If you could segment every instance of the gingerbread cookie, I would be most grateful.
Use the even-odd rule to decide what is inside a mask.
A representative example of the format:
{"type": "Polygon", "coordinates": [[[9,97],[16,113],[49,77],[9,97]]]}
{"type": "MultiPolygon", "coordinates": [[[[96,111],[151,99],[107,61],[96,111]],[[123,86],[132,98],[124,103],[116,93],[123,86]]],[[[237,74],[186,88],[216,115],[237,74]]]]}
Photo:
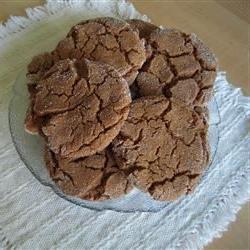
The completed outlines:
{"type": "Polygon", "coordinates": [[[79,159],[75,161],[71,161],[68,159],[62,158],[58,155],[54,154],[47,146],[45,149],[45,162],[50,176],[59,188],[66,194],[88,200],[102,200],[116,198],[124,195],[131,190],[131,186],[124,173],[119,170],[108,149],[94,155],[79,159]]]}
{"type": "Polygon", "coordinates": [[[134,101],[131,106],[129,115],[122,128],[119,134],[112,143],[112,150],[119,167],[127,173],[129,177],[137,187],[151,194],[155,199],[164,200],[172,200],[183,194],[190,192],[194,186],[194,184],[208,163],[209,157],[209,151],[207,141],[207,126],[205,118],[201,114],[197,113],[192,109],[187,107],[181,102],[177,100],[170,100],[163,96],[153,96],[140,98],[134,101]]]}
{"type": "Polygon", "coordinates": [[[143,66],[136,80],[137,87],[139,96],[158,95],[163,94],[168,97],[173,97],[179,99],[189,105],[193,105],[197,106],[204,105],[209,101],[212,91],[213,85],[216,75],[217,62],[213,54],[195,34],[188,35],[175,29],[155,29],[150,35],[148,42],[152,48],[152,55],[143,66]]]}
{"type": "Polygon", "coordinates": [[[59,59],[72,58],[80,59],[85,58],[106,63],[111,65],[128,81],[129,85],[132,84],[138,73],[138,71],[146,60],[144,41],[139,36],[138,32],[132,29],[128,23],[118,19],[107,17],[103,17],[84,21],[72,27],[66,38],[59,42],[58,46],[52,53],[54,57],[59,59]]]}
{"type": "MultiPolygon", "coordinates": [[[[57,85],[55,79],[51,85],[42,84],[41,102],[37,107],[42,114],[46,114],[50,110],[51,112],[68,109],[67,111],[51,115],[46,118],[41,127],[42,132],[47,141],[50,148],[54,153],[59,154],[63,157],[77,158],[91,155],[101,151],[115,138],[128,115],[131,99],[128,84],[112,66],[98,62],[94,62],[86,60],[82,60],[75,70],[80,77],[77,81],[73,80],[77,77],[66,72],[64,79],[66,84],[61,82],[61,90],[57,85]],[[59,91],[60,93],[56,101],[52,101],[49,109],[49,100],[54,99],[59,94],[54,91],[59,91]],[[47,90],[54,88],[53,92],[47,90]],[[78,103],[81,99],[81,103],[75,107],[78,103]],[[72,103],[70,100],[72,94],[72,103]]],[[[61,71],[57,69],[53,74],[48,73],[49,77],[55,76],[57,78],[61,71]]],[[[67,64],[71,61],[66,60],[67,64]]],[[[59,62],[63,64],[65,61],[59,62]]]]}

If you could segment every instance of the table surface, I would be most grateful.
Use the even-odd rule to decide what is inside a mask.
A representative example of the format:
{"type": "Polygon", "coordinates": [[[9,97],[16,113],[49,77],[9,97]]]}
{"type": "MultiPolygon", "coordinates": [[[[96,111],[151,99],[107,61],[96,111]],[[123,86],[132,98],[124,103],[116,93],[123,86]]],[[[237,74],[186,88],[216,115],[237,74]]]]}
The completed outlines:
{"type": "MultiPolygon", "coordinates": [[[[152,22],[159,25],[178,28],[189,33],[194,32],[205,41],[208,46],[214,51],[219,60],[220,70],[226,71],[229,81],[242,89],[244,94],[250,95],[249,67],[250,21],[250,1],[246,0],[201,0],[170,0],[160,1],[138,0],[131,0],[137,9],[151,18],[152,22]]],[[[208,249],[250,249],[250,242],[249,238],[250,226],[250,207],[248,203],[241,210],[237,216],[236,221],[229,226],[229,230],[223,234],[222,238],[216,239],[205,248],[208,249]]],[[[44,0],[0,0],[0,21],[5,21],[9,15],[25,15],[24,8],[31,7],[43,4],[44,0]]]]}

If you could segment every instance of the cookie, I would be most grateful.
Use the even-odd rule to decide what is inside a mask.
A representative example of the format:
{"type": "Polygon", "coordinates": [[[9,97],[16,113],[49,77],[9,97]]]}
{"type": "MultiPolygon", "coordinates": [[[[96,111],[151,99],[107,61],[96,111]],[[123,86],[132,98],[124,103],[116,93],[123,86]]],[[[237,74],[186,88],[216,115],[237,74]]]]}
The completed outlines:
{"type": "Polygon", "coordinates": [[[136,80],[136,84],[139,96],[159,95],[163,94],[168,97],[173,97],[179,99],[188,105],[202,106],[208,102],[211,96],[213,85],[216,75],[217,62],[214,55],[195,34],[188,35],[175,29],[155,29],[149,36],[148,43],[152,48],[152,54],[143,66],[136,80]]]}
{"type": "Polygon", "coordinates": [[[207,126],[206,119],[200,114],[189,108],[180,101],[173,99],[168,99],[163,96],[151,96],[139,98],[131,104],[129,115],[122,128],[119,134],[112,143],[112,149],[117,163],[120,168],[127,173],[129,177],[137,187],[146,192],[149,192],[155,199],[162,200],[173,200],[183,194],[190,192],[207,165],[209,160],[209,150],[207,140],[207,126]]]}
{"type": "Polygon", "coordinates": [[[52,67],[54,63],[54,59],[51,53],[47,52],[46,52],[44,53],[43,53],[33,57],[30,63],[28,64],[27,69],[27,75],[28,85],[31,84],[36,84],[41,78],[46,71],[52,67]]]}
{"type": "Polygon", "coordinates": [[[47,146],[45,149],[45,162],[51,178],[62,191],[66,194],[88,200],[103,200],[117,198],[124,195],[131,190],[131,185],[123,172],[119,170],[108,149],[94,155],[79,159],[75,161],[71,161],[53,153],[47,146]]]}
{"type": "Polygon", "coordinates": [[[27,68],[27,75],[26,73],[28,90],[30,97],[30,103],[27,111],[25,120],[24,125],[26,132],[30,133],[31,134],[38,134],[39,132],[39,128],[40,120],[39,116],[36,115],[33,109],[35,99],[36,91],[36,86],[37,84],[41,79],[45,72],[51,68],[53,66],[54,62],[53,58],[51,54],[47,52],[46,52],[39,55],[35,56],[29,64],[27,68]]]}
{"type": "MultiPolygon", "coordinates": [[[[152,49],[150,45],[148,44],[148,40],[150,36],[151,33],[158,28],[157,26],[153,24],[142,20],[136,19],[129,19],[127,21],[133,29],[139,32],[139,35],[141,39],[144,39],[146,53],[146,57],[147,59],[151,57],[152,53],[152,49]]],[[[139,92],[136,84],[132,84],[130,87],[132,99],[136,99],[138,96],[138,92],[139,92]]]]}
{"type": "MultiPolygon", "coordinates": [[[[69,109],[67,111],[56,114],[49,115],[43,122],[41,126],[41,130],[47,141],[49,147],[54,153],[59,154],[63,157],[68,157],[76,159],[94,154],[101,151],[110,144],[119,132],[128,114],[131,100],[128,84],[112,66],[103,63],[90,61],[85,59],[76,67],[77,75],[81,77],[75,82],[69,83],[68,79],[72,79],[66,71],[59,77],[61,71],[57,69],[52,75],[48,72],[48,76],[53,76],[64,79],[61,83],[62,87],[60,89],[60,79],[57,84],[56,80],[52,81],[54,83],[50,87],[43,83],[42,85],[46,94],[41,93],[41,99],[42,103],[38,105],[39,111],[45,114],[49,111],[69,109]],[[46,99],[51,100],[59,93],[59,97],[55,101],[51,101],[51,109],[49,109],[49,105],[46,99]],[[67,98],[71,98],[72,93],[72,106],[67,98]],[[81,102],[78,106],[74,107],[78,102],[79,99],[81,102]],[[47,91],[48,87],[54,91],[47,91]],[[66,94],[66,100],[64,97],[66,94]]],[[[66,58],[66,62],[70,61],[66,58]]],[[[75,79],[74,74],[72,77],[75,79]]]]}
{"type": "Polygon", "coordinates": [[[46,71],[36,85],[36,90],[35,97],[33,103],[33,112],[39,116],[44,116],[53,113],[59,113],[63,111],[69,110],[74,108],[82,102],[84,98],[90,94],[87,79],[88,70],[88,66],[89,62],[85,61],[84,60],[80,62],[75,60],[66,59],[56,62],[50,69],[46,71]]]}
{"type": "Polygon", "coordinates": [[[132,84],[138,73],[138,71],[146,60],[144,41],[139,36],[138,32],[132,29],[127,22],[117,19],[109,17],[103,17],[84,21],[72,27],[66,38],[59,42],[58,46],[52,53],[54,57],[59,59],[72,58],[80,59],[85,58],[106,63],[111,65],[127,80],[129,84],[132,84]]]}
{"type": "Polygon", "coordinates": [[[138,30],[140,38],[149,39],[150,36],[152,32],[158,28],[159,27],[151,23],[138,19],[129,19],[127,20],[126,20],[134,30],[138,30]]]}
{"type": "MultiPolygon", "coordinates": [[[[50,53],[43,53],[34,57],[28,67],[27,80],[28,78],[28,84],[36,84],[41,79],[45,72],[59,60],[71,58],[81,59],[85,58],[110,64],[126,79],[129,84],[133,83],[138,73],[138,71],[146,60],[146,53],[144,44],[144,40],[139,38],[138,30],[133,30],[127,22],[113,18],[106,17],[104,18],[98,18],[85,21],[73,26],[66,38],[65,38],[59,42],[55,50],[50,53]]],[[[33,134],[38,133],[39,129],[36,122],[37,118],[33,109],[33,104],[31,100],[29,112],[27,112],[25,124],[26,131],[33,134]]],[[[33,96],[29,97],[32,101],[33,96]]]]}

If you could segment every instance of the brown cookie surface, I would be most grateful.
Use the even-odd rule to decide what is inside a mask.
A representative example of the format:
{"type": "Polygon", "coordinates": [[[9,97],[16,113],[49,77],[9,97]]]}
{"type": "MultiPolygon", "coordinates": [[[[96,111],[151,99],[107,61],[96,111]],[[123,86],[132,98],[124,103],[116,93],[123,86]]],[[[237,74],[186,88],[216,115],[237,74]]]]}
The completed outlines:
{"type": "Polygon", "coordinates": [[[54,62],[53,58],[51,54],[47,52],[46,52],[33,57],[27,68],[27,82],[28,90],[30,97],[30,103],[27,111],[26,114],[25,123],[24,121],[25,129],[26,131],[31,134],[38,134],[39,132],[39,127],[40,121],[39,116],[36,115],[33,109],[36,93],[36,86],[37,84],[41,79],[45,72],[51,68],[53,66],[54,62]]]}
{"type": "Polygon", "coordinates": [[[66,36],[51,53],[44,53],[34,57],[28,67],[28,88],[30,95],[30,106],[27,112],[25,123],[26,131],[33,134],[39,133],[46,139],[45,161],[51,177],[60,189],[66,194],[89,200],[101,200],[117,198],[129,192],[134,186],[150,194],[155,200],[175,200],[181,195],[190,193],[195,187],[209,162],[208,127],[208,115],[207,104],[211,96],[217,68],[217,62],[213,53],[193,34],[187,34],[175,29],[161,29],[150,23],[135,19],[124,21],[112,18],[96,18],[84,21],[74,26],[66,36]],[[131,103],[131,93],[135,100],[131,103]]]}
{"type": "MultiPolygon", "coordinates": [[[[50,53],[43,53],[34,57],[28,67],[28,71],[27,76],[28,80],[28,84],[36,84],[43,77],[44,73],[48,70],[58,61],[62,59],[81,59],[85,58],[110,64],[127,80],[129,84],[133,83],[138,73],[138,71],[146,60],[146,53],[144,44],[144,40],[139,37],[138,31],[133,30],[127,22],[113,18],[107,17],[103,18],[98,18],[85,21],[73,26],[67,37],[60,41],[55,49],[50,53]]],[[[38,133],[39,129],[38,127],[36,114],[33,111],[33,104],[32,100],[35,93],[30,93],[31,104],[29,112],[27,112],[25,127],[26,131],[33,134],[38,133]]]]}
{"type": "Polygon", "coordinates": [[[41,78],[46,71],[52,67],[54,63],[54,59],[51,53],[45,52],[33,57],[31,61],[28,65],[27,68],[27,74],[28,84],[36,84],[41,78]]]}
{"type": "MultiPolygon", "coordinates": [[[[158,28],[157,26],[151,23],[137,19],[129,19],[127,21],[133,29],[138,31],[141,39],[144,39],[146,53],[146,57],[147,59],[151,57],[152,53],[152,48],[150,44],[148,42],[150,36],[152,32],[158,28]]],[[[135,99],[138,97],[138,92],[137,84],[133,84],[130,86],[131,94],[132,98],[135,99]]]]}
{"type": "Polygon", "coordinates": [[[66,194],[88,200],[103,200],[117,198],[124,195],[131,190],[131,186],[124,173],[119,170],[108,149],[94,155],[79,159],[75,161],[70,161],[55,154],[46,147],[45,150],[45,162],[50,176],[59,188],[66,194]]]}
{"type": "Polygon", "coordinates": [[[119,134],[112,143],[112,150],[119,167],[127,173],[137,187],[151,194],[155,199],[164,200],[173,200],[183,194],[190,192],[195,182],[208,164],[209,152],[207,141],[207,125],[205,120],[202,115],[187,107],[177,100],[169,100],[163,96],[153,96],[140,98],[134,101],[131,106],[129,115],[122,128],[119,134]]]}
{"type": "Polygon", "coordinates": [[[24,127],[26,131],[27,132],[31,134],[38,134],[39,132],[39,127],[41,123],[41,118],[35,114],[33,108],[35,100],[36,90],[36,84],[28,84],[28,89],[30,96],[30,102],[28,108],[26,112],[26,115],[24,123],[24,127]]]}
{"type": "MultiPolygon", "coordinates": [[[[78,102],[76,96],[72,99],[73,106],[65,112],[61,112],[58,114],[53,114],[46,118],[42,125],[41,129],[47,141],[50,148],[54,153],[59,154],[63,157],[77,158],[91,155],[101,151],[115,138],[128,115],[131,99],[128,84],[113,67],[102,63],[85,60],[79,65],[79,70],[81,77],[75,85],[79,84],[83,97],[81,103],[75,107],[74,106],[78,102]]],[[[61,110],[62,105],[66,106],[62,108],[68,108],[68,102],[59,98],[57,103],[61,110]]],[[[54,92],[49,91],[49,95],[48,99],[54,98],[54,92]]],[[[66,80],[66,90],[71,89],[71,85],[66,80]]],[[[40,107],[44,107],[43,103],[46,99],[41,98],[42,104],[40,107]]],[[[53,110],[56,105],[52,102],[53,110]]],[[[52,89],[54,84],[48,86],[52,89]]],[[[48,110],[46,105],[44,111],[48,110]]],[[[65,89],[62,86],[63,94],[65,89]]],[[[47,95],[47,87],[45,89],[47,95]]]]}
{"type": "Polygon", "coordinates": [[[78,62],[75,60],[66,59],[56,62],[50,69],[46,71],[36,85],[36,91],[34,101],[33,111],[39,116],[47,115],[53,113],[57,113],[75,108],[78,105],[82,102],[84,97],[90,94],[87,80],[88,66],[85,62],[86,61],[78,62]]]}
{"type": "Polygon", "coordinates": [[[158,28],[159,27],[151,23],[138,19],[129,19],[127,20],[126,20],[130,25],[133,29],[137,29],[139,32],[140,39],[141,38],[149,39],[150,36],[152,32],[158,28]]]}
{"type": "Polygon", "coordinates": [[[59,42],[58,46],[52,53],[55,58],[65,59],[66,58],[75,58],[80,59],[85,58],[106,63],[111,65],[127,80],[129,84],[132,84],[138,73],[138,71],[146,60],[144,41],[139,36],[138,32],[132,29],[128,23],[124,21],[114,18],[106,17],[104,18],[97,18],[84,21],[72,27],[66,38],[59,42]]]}
{"type": "Polygon", "coordinates": [[[216,75],[217,62],[214,55],[195,34],[188,35],[175,29],[156,29],[149,35],[148,43],[152,49],[152,54],[143,66],[136,80],[136,84],[139,96],[159,95],[163,94],[169,97],[173,97],[179,99],[189,105],[204,105],[209,101],[212,91],[213,85],[216,75]]]}

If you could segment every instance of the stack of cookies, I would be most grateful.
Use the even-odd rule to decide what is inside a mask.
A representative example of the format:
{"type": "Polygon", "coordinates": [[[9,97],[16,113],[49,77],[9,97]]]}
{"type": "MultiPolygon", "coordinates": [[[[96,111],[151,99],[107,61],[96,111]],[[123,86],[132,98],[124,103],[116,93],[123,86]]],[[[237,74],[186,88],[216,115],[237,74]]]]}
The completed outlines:
{"type": "Polygon", "coordinates": [[[45,140],[45,162],[50,175],[59,188],[66,194],[88,200],[101,200],[117,198],[129,192],[135,187],[159,200],[174,200],[180,196],[191,192],[197,184],[202,173],[209,163],[208,126],[208,117],[207,104],[210,99],[216,74],[217,63],[214,54],[193,34],[186,34],[176,29],[162,28],[140,20],[129,20],[125,21],[112,18],[97,18],[82,22],[72,27],[66,37],[60,41],[53,51],[35,56],[29,65],[27,74],[30,103],[25,122],[25,128],[27,132],[41,135],[45,140]]]}

